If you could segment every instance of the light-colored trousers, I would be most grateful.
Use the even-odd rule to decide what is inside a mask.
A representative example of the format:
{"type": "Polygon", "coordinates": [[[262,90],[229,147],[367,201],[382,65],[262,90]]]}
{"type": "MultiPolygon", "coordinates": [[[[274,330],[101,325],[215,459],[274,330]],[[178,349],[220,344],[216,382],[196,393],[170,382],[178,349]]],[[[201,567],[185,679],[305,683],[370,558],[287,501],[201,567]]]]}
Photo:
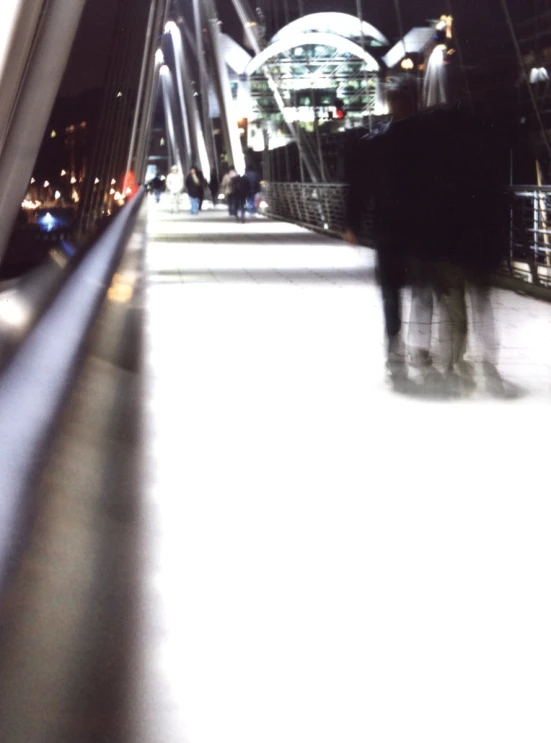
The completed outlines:
{"type": "MultiPolygon", "coordinates": [[[[411,302],[408,344],[412,349],[419,349],[430,353],[434,332],[433,327],[436,323],[436,333],[440,356],[444,370],[450,370],[463,359],[467,348],[468,332],[468,323],[466,297],[467,285],[465,275],[456,267],[442,262],[434,269],[435,281],[413,286],[411,294],[411,302]]],[[[489,287],[478,284],[468,284],[468,294],[471,307],[472,325],[471,329],[476,355],[480,355],[482,361],[497,365],[498,345],[494,316],[489,287]]]]}

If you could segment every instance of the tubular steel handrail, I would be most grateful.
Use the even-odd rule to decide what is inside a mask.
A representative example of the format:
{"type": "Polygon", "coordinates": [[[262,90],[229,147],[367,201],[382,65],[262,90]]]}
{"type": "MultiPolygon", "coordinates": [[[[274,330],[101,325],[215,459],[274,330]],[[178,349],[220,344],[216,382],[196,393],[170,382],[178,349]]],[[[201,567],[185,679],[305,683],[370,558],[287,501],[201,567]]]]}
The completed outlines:
{"type": "Polygon", "coordinates": [[[30,519],[30,493],[47,451],[50,438],[68,393],[77,377],[87,337],[101,306],[136,222],[145,192],[143,188],[121,212],[86,253],[76,257],[76,265],[68,266],[67,275],[51,302],[12,356],[0,375],[0,592],[2,591],[24,545],[24,535],[30,519]]]}
{"type": "MultiPolygon", "coordinates": [[[[506,192],[510,195],[510,246],[508,259],[503,263],[500,273],[543,288],[551,288],[551,186],[520,185],[506,188],[506,192]]],[[[340,183],[321,184],[283,183],[270,182],[264,185],[264,197],[267,204],[267,213],[272,217],[289,221],[313,230],[334,236],[340,236],[345,228],[345,212],[347,185],[340,183]]],[[[369,226],[369,215],[366,215],[366,226],[369,226]]]]}

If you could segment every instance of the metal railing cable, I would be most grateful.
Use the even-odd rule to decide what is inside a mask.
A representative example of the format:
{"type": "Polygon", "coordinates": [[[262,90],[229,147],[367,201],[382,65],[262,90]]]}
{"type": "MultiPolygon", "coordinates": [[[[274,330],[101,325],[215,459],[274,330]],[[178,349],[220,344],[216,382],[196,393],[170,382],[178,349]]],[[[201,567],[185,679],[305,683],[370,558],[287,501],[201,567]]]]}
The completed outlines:
{"type": "Polygon", "coordinates": [[[46,454],[52,434],[63,408],[63,404],[76,379],[87,339],[136,222],[144,194],[143,188],[113,221],[97,241],[77,262],[45,311],[16,351],[0,375],[0,592],[3,590],[25,544],[25,534],[32,520],[29,496],[46,454]]]}
{"type": "MultiPolygon", "coordinates": [[[[510,245],[508,260],[503,263],[500,273],[545,288],[551,288],[551,186],[517,185],[506,189],[509,199],[511,216],[509,225],[510,245]]],[[[263,187],[268,214],[273,217],[289,221],[304,227],[333,236],[341,236],[346,226],[345,222],[347,186],[339,183],[326,184],[279,183],[271,182],[263,187]]],[[[370,215],[366,214],[362,234],[370,235],[370,215]]],[[[369,238],[364,241],[369,248],[369,238]]]]}

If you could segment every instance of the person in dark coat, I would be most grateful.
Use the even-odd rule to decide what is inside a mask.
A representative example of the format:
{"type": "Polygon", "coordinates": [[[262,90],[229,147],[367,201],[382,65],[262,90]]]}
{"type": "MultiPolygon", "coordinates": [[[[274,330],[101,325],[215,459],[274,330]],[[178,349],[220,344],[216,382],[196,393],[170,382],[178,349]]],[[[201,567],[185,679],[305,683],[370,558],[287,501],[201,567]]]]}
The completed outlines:
{"type": "Polygon", "coordinates": [[[154,196],[156,203],[159,203],[160,201],[161,194],[164,189],[164,184],[158,172],[151,180],[148,185],[148,188],[154,196]]]}
{"type": "Polygon", "coordinates": [[[212,203],[214,209],[218,204],[218,199],[220,187],[218,176],[214,168],[211,173],[211,176],[209,184],[209,188],[211,195],[212,203]]]}
{"type": "Polygon", "coordinates": [[[191,212],[194,216],[200,211],[204,195],[204,178],[201,172],[193,165],[185,181],[185,185],[191,204],[191,212]]]}
{"type": "MultiPolygon", "coordinates": [[[[371,242],[376,246],[387,339],[387,366],[393,380],[407,378],[405,347],[401,335],[401,297],[404,286],[412,286],[412,301],[418,289],[422,296],[435,296],[440,310],[440,359],[446,390],[465,391],[462,379],[467,336],[466,287],[470,287],[476,327],[485,328],[485,336],[479,340],[485,377],[496,391],[500,386],[496,365],[496,336],[489,291],[489,276],[497,270],[506,253],[507,209],[497,163],[501,158],[494,131],[485,119],[474,114],[469,106],[456,103],[417,113],[408,104],[407,89],[401,88],[390,96],[389,103],[393,117],[387,130],[381,135],[361,140],[350,149],[347,156],[349,193],[345,239],[357,244],[365,215],[370,209],[372,214],[371,242]]],[[[429,340],[432,317],[432,304],[428,320],[429,340]]]]}
{"type": "Polygon", "coordinates": [[[246,208],[247,201],[250,196],[250,180],[244,175],[235,174],[230,183],[231,194],[234,207],[234,215],[238,221],[245,222],[246,208]]]}
{"type": "Polygon", "coordinates": [[[343,238],[351,244],[358,244],[360,237],[366,235],[366,219],[371,218],[370,237],[377,251],[377,271],[381,289],[387,346],[387,368],[393,382],[402,381],[407,375],[405,360],[405,350],[401,334],[402,322],[402,291],[409,281],[409,256],[408,252],[411,211],[407,180],[404,176],[405,164],[395,146],[400,140],[404,128],[400,123],[415,114],[415,98],[413,89],[401,89],[388,97],[392,117],[388,127],[374,137],[366,137],[348,144],[346,155],[346,179],[349,187],[346,214],[346,227],[343,238]]]}
{"type": "Polygon", "coordinates": [[[250,215],[256,214],[256,197],[260,190],[260,184],[261,182],[259,173],[251,166],[247,166],[245,172],[244,177],[248,183],[248,193],[246,201],[246,208],[250,215]]]}

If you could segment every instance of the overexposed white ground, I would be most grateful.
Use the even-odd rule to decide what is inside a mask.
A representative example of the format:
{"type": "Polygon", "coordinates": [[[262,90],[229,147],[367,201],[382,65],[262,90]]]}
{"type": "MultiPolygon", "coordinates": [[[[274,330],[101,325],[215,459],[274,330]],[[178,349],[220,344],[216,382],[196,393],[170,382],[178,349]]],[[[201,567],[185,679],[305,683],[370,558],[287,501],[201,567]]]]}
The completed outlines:
{"type": "Polygon", "coordinates": [[[461,402],[425,401],[393,393],[385,382],[382,315],[371,252],[325,239],[291,225],[259,219],[243,225],[228,220],[223,211],[205,212],[193,220],[151,205],[147,267],[147,577],[144,613],[146,632],[140,730],[147,743],[355,743],[549,740],[551,680],[550,526],[547,421],[551,388],[551,305],[500,291],[494,294],[501,336],[501,372],[526,392],[518,401],[497,401],[478,395],[461,402]]]}

